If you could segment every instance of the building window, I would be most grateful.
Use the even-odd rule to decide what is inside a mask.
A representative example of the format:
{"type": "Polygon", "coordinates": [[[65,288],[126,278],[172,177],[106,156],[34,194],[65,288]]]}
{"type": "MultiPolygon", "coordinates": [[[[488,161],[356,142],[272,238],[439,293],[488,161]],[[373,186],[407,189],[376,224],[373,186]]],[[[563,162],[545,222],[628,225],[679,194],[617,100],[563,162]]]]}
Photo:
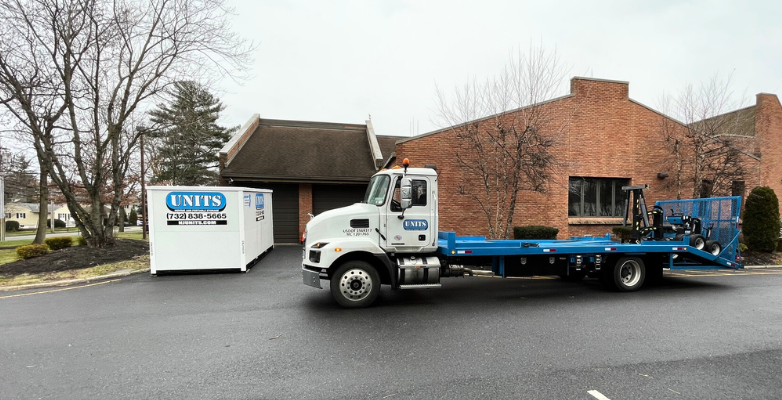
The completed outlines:
{"type": "Polygon", "coordinates": [[[625,178],[602,178],[570,177],[569,182],[568,217],[622,217],[624,212],[624,203],[626,199],[626,192],[620,189],[624,186],[628,185],[630,180],[625,178]]]}
{"type": "Polygon", "coordinates": [[[714,186],[713,182],[710,180],[705,179],[703,180],[702,180],[700,189],[699,198],[708,198],[712,197],[714,186]]]}
{"type": "Polygon", "coordinates": [[[743,197],[745,192],[745,181],[733,181],[731,185],[731,196],[738,196],[743,197]]]}
{"type": "Polygon", "coordinates": [[[19,219],[25,219],[26,217],[26,213],[16,213],[16,218],[19,219]]]}
{"type": "Polygon", "coordinates": [[[5,213],[5,218],[12,218],[12,214],[10,213],[5,213]]]}

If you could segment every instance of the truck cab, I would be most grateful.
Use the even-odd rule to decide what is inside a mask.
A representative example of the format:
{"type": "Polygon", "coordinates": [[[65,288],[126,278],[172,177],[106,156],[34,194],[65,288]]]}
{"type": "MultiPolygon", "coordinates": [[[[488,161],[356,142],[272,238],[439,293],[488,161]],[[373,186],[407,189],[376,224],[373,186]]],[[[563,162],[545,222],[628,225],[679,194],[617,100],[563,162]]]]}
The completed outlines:
{"type": "Polygon", "coordinates": [[[345,307],[362,306],[367,300],[370,304],[378,294],[381,283],[397,288],[401,285],[439,285],[439,263],[435,254],[438,243],[438,218],[437,173],[434,168],[410,168],[406,166],[380,171],[371,178],[362,202],[349,206],[324,212],[313,218],[306,224],[303,263],[303,282],[314,287],[321,288],[319,279],[330,279],[334,298],[345,307]],[[404,265],[417,264],[405,271],[404,265]]]}

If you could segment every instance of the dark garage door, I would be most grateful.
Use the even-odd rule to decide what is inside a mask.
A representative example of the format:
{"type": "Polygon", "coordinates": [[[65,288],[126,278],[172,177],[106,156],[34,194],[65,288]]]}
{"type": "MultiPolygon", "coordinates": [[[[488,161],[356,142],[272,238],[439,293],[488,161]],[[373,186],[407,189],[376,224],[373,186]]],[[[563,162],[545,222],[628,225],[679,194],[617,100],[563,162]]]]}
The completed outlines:
{"type": "Polygon", "coordinates": [[[301,232],[298,231],[298,212],[299,200],[298,198],[299,184],[270,184],[255,182],[238,182],[234,185],[273,190],[272,198],[274,239],[275,243],[299,243],[301,232]]]}
{"type": "Polygon", "coordinates": [[[366,188],[366,184],[356,185],[338,185],[316,184],[313,187],[313,213],[317,215],[325,211],[361,202],[364,196],[366,188]]]}

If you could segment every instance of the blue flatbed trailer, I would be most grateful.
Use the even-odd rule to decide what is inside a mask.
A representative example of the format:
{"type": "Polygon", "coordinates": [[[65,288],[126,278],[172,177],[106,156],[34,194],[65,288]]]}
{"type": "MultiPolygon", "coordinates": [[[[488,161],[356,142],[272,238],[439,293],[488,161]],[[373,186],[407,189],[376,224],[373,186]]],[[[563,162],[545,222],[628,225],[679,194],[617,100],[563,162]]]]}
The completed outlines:
{"type": "Polygon", "coordinates": [[[633,243],[624,243],[611,239],[610,233],[603,237],[573,237],[567,240],[492,240],[478,236],[457,236],[455,232],[438,232],[438,253],[455,263],[472,264],[471,260],[483,259],[482,264],[488,264],[485,260],[489,257],[493,275],[509,277],[507,265],[510,260],[516,268],[512,276],[519,275],[519,270],[530,269],[548,264],[560,275],[587,271],[594,273],[607,266],[613,268],[615,261],[632,258],[646,264],[646,268],[661,273],[662,269],[743,269],[739,248],[739,224],[740,196],[704,199],[659,201],[654,204],[663,214],[659,217],[679,221],[683,214],[697,217],[708,229],[710,237],[720,244],[718,250],[712,252],[694,247],[689,234],[665,237],[661,234],[655,238],[651,235],[633,243]]]}
{"type": "Polygon", "coordinates": [[[739,269],[744,267],[739,260],[732,260],[689,246],[689,235],[680,241],[645,241],[639,244],[623,243],[611,239],[609,234],[602,238],[590,237],[573,238],[569,240],[489,240],[484,237],[456,236],[456,232],[438,232],[438,252],[447,257],[493,257],[494,274],[507,278],[504,268],[507,257],[566,257],[569,264],[575,265],[577,261],[576,256],[581,256],[582,260],[599,255],[603,258],[607,257],[661,255],[669,259],[666,268],[674,269],[711,269],[720,268],[739,269]],[[675,262],[675,255],[686,256],[689,262],[675,262]]]}

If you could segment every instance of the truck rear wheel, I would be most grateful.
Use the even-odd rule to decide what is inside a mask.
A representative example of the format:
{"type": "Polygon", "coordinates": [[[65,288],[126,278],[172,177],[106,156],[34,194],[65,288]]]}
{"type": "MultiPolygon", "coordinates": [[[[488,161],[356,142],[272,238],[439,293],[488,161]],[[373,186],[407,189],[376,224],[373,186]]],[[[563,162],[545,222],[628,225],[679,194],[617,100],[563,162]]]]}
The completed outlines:
{"type": "Polygon", "coordinates": [[[646,273],[645,266],[643,260],[637,257],[626,257],[619,259],[613,269],[613,282],[616,289],[623,292],[636,291],[643,285],[646,273]]]}
{"type": "Polygon", "coordinates": [[[381,286],[380,278],[377,272],[373,266],[366,262],[357,260],[345,262],[337,268],[330,281],[330,287],[331,293],[337,303],[346,308],[361,308],[366,307],[373,303],[379,294],[381,286]]]}

